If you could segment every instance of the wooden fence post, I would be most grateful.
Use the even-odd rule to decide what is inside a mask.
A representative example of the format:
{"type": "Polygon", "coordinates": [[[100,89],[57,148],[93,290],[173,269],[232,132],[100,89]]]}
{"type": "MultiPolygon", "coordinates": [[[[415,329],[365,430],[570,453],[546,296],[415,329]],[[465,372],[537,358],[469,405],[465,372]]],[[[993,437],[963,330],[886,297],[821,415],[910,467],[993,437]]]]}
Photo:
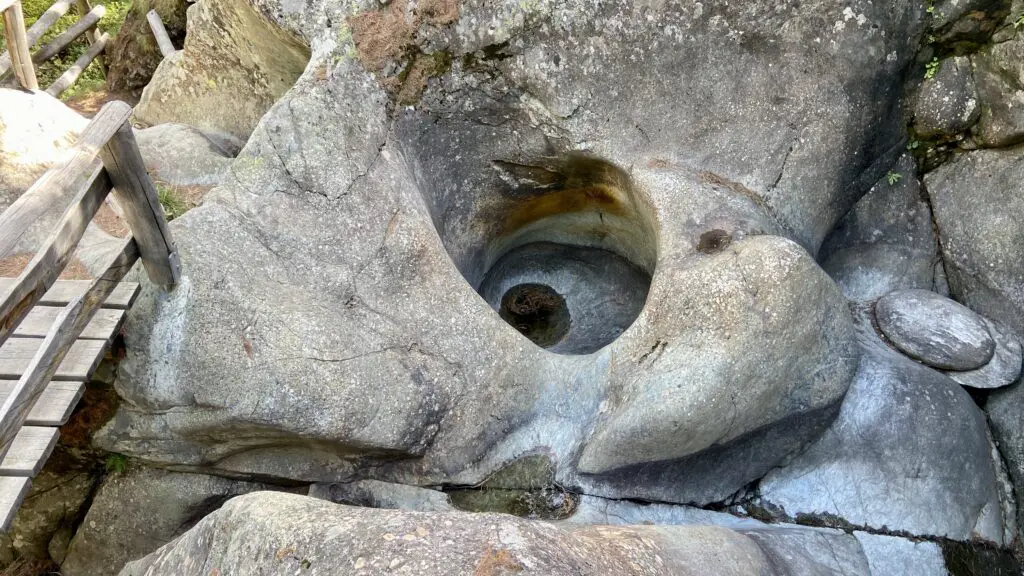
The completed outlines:
{"type": "Polygon", "coordinates": [[[148,21],[162,55],[165,58],[174,54],[175,49],[158,13],[154,10],[150,10],[147,14],[148,21]]]}
{"type": "Polygon", "coordinates": [[[25,22],[20,0],[15,0],[4,12],[4,25],[8,49],[12,62],[15,75],[23,88],[36,91],[39,87],[29,49],[29,45],[26,37],[25,22]]]}
{"type": "MultiPolygon", "coordinates": [[[[136,144],[131,125],[126,121],[115,133],[106,146],[103,160],[114,187],[114,193],[138,245],[140,254],[150,279],[155,284],[170,286],[178,283],[180,272],[177,252],[155,187],[149,176],[140,152],[136,144]]],[[[106,106],[115,104],[128,105],[121,103],[111,103],[106,106]]]]}

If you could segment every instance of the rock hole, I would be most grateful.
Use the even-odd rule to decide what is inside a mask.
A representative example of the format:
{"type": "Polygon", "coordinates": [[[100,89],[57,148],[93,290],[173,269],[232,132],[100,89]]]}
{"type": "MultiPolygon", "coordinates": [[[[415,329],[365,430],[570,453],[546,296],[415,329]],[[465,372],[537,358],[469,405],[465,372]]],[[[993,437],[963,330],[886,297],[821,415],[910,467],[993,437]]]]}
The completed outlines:
{"type": "Polygon", "coordinates": [[[527,283],[513,286],[502,296],[499,314],[504,320],[537,345],[543,348],[549,348],[559,343],[568,334],[571,322],[569,311],[564,298],[552,288],[542,284],[527,283]]]}

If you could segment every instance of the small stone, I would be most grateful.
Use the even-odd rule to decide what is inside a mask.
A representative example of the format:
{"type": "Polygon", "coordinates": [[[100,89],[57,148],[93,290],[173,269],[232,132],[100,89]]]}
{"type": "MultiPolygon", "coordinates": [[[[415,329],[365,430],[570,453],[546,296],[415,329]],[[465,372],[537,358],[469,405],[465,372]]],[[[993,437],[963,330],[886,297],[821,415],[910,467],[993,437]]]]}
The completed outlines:
{"type": "Polygon", "coordinates": [[[982,367],[993,358],[995,343],[982,317],[957,302],[925,290],[904,290],[890,293],[879,300],[875,308],[875,315],[879,328],[894,346],[905,354],[928,365],[947,370],[972,370],[982,367]]]}
{"type": "Polygon", "coordinates": [[[976,370],[966,371],[951,371],[945,372],[951,379],[964,386],[982,389],[992,389],[1007,386],[1015,382],[1022,372],[1022,346],[1020,340],[1004,325],[985,319],[988,328],[995,341],[995,350],[992,360],[984,366],[976,370]]]}
{"type": "Polygon", "coordinates": [[[966,57],[954,57],[942,61],[934,77],[925,81],[922,85],[914,110],[915,118],[915,129],[918,135],[925,138],[931,138],[939,136],[951,137],[968,129],[977,121],[981,113],[972,75],[971,61],[966,57]]]}

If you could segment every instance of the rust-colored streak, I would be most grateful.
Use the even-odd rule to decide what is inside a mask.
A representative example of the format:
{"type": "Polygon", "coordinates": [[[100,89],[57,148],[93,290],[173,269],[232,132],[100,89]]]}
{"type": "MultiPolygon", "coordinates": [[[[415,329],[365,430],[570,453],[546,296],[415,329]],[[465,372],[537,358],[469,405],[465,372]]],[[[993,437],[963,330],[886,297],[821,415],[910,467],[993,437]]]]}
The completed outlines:
{"type": "Polygon", "coordinates": [[[592,211],[621,216],[625,215],[626,211],[623,201],[615,189],[601,184],[583,188],[575,188],[553,191],[537,196],[521,200],[510,210],[502,223],[500,235],[508,235],[528,224],[554,215],[592,211]]]}

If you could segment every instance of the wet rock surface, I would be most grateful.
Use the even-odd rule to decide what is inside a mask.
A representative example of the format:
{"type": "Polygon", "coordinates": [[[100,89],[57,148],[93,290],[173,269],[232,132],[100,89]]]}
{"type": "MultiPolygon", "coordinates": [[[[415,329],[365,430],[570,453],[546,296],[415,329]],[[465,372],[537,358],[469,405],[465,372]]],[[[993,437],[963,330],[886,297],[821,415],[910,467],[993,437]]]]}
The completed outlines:
{"type": "Polygon", "coordinates": [[[974,370],[986,365],[992,360],[996,345],[984,318],[954,301],[925,290],[905,290],[891,293],[878,300],[874,308],[874,318],[883,335],[898,349],[909,356],[934,367],[949,370],[974,370]]]}

